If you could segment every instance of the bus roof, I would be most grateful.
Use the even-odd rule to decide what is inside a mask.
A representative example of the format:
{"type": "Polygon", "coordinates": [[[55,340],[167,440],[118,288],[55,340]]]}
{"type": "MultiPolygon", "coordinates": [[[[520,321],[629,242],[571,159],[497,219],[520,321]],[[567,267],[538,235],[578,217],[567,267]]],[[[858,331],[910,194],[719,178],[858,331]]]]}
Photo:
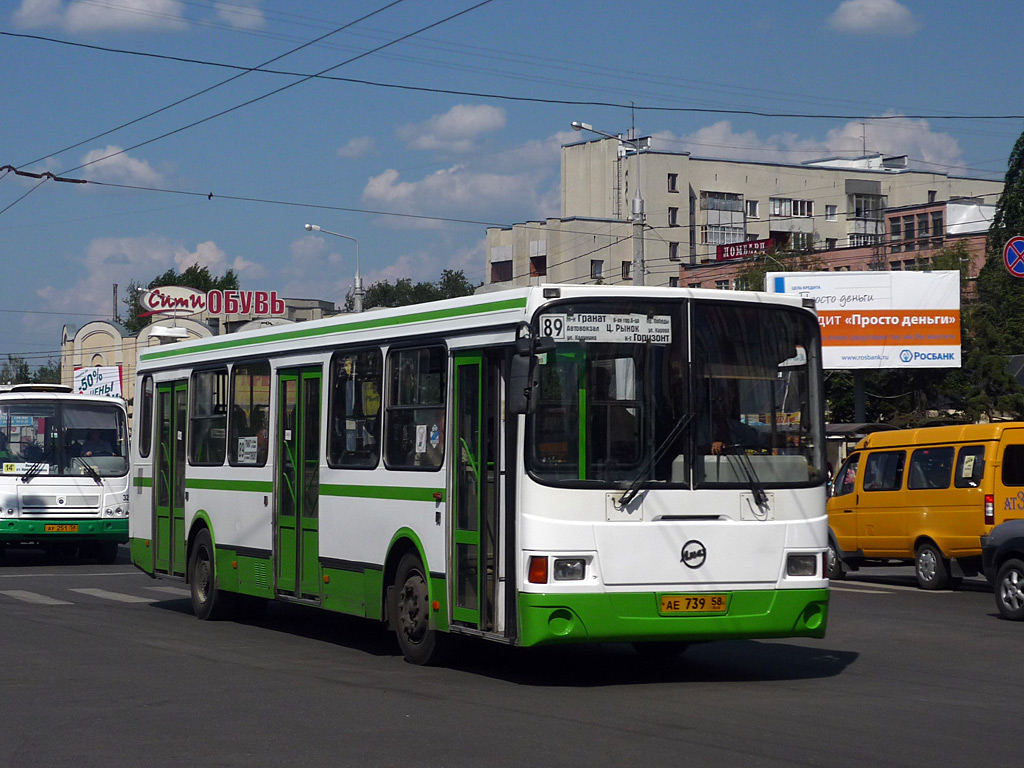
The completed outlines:
{"type": "Polygon", "coordinates": [[[982,424],[951,425],[876,432],[868,435],[858,442],[855,449],[874,449],[888,447],[903,447],[952,443],[991,441],[999,440],[1002,432],[1008,429],[1024,429],[1024,422],[1007,421],[982,424]]]}

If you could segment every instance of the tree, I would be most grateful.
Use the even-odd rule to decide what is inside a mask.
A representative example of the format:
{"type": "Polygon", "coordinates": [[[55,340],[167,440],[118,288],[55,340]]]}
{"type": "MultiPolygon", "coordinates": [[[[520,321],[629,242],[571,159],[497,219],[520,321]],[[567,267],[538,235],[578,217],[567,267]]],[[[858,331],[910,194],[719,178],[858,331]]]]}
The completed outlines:
{"type": "Polygon", "coordinates": [[[0,368],[0,383],[5,384],[19,384],[30,383],[32,380],[27,361],[24,358],[8,354],[7,359],[0,368]]]}
{"type": "MultiPolygon", "coordinates": [[[[376,307],[396,307],[425,302],[472,295],[476,287],[467,279],[462,271],[445,269],[437,282],[420,282],[415,284],[408,278],[401,278],[392,283],[386,280],[378,281],[370,285],[365,291],[363,299],[364,310],[376,307]]],[[[353,297],[350,290],[345,300],[345,310],[350,313],[353,309],[353,297]]]]}
{"type": "Polygon", "coordinates": [[[124,322],[125,327],[132,333],[139,333],[149,322],[149,318],[140,316],[143,311],[141,300],[142,293],[147,289],[171,285],[187,287],[203,292],[214,290],[237,290],[239,286],[238,276],[233,269],[228,269],[222,277],[213,277],[208,267],[195,263],[179,274],[173,267],[149,282],[145,287],[134,280],[130,282],[124,302],[127,308],[128,317],[124,322]]]}

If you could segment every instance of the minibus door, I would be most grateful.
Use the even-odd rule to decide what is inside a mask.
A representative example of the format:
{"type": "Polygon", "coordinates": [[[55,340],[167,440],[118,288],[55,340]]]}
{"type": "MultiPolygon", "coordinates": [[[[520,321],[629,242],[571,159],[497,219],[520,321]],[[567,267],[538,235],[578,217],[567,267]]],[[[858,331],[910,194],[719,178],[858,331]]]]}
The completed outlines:
{"type": "Polygon", "coordinates": [[[451,474],[452,500],[452,617],[455,622],[485,631],[497,631],[497,592],[499,583],[498,516],[501,476],[499,467],[500,419],[500,361],[479,351],[455,353],[454,368],[451,474]]]}
{"type": "Polygon", "coordinates": [[[282,371],[278,375],[278,416],[276,466],[275,555],[277,592],[295,597],[320,598],[318,528],[320,441],[321,369],[317,367],[282,371]]]}
{"type": "Polygon", "coordinates": [[[159,384],[157,392],[157,409],[158,439],[155,474],[156,478],[153,533],[154,569],[159,572],[184,575],[186,562],[184,507],[188,397],[186,380],[159,384]]]}

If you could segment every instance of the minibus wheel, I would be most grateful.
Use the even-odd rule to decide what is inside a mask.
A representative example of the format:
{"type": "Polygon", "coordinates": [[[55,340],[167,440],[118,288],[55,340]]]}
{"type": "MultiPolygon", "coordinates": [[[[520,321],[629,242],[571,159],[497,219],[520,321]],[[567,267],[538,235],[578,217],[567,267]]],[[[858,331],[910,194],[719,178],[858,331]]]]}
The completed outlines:
{"type": "Polygon", "coordinates": [[[826,575],[828,579],[836,581],[844,579],[845,573],[840,557],[839,558],[837,547],[834,542],[830,539],[828,549],[828,571],[826,575]]]}
{"type": "Polygon", "coordinates": [[[939,590],[944,589],[950,584],[949,566],[948,562],[934,543],[927,541],[920,544],[916,550],[915,557],[915,570],[919,587],[926,590],[939,590]]]}
{"type": "Polygon", "coordinates": [[[1010,559],[1001,566],[995,579],[995,597],[998,610],[1003,617],[1012,620],[1024,620],[1024,562],[1018,559],[1010,559]]]}

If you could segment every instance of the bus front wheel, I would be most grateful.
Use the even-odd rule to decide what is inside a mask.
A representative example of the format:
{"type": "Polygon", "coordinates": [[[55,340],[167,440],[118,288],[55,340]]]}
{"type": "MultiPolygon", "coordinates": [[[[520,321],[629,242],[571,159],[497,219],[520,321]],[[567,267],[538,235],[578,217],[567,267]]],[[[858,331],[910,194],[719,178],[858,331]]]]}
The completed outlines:
{"type": "Polygon", "coordinates": [[[195,615],[201,620],[216,620],[224,617],[227,613],[229,596],[218,589],[216,583],[214,549],[209,531],[204,529],[197,534],[189,560],[188,569],[192,604],[195,615]]]}
{"type": "Polygon", "coordinates": [[[915,570],[919,587],[926,590],[941,590],[946,588],[950,583],[949,563],[935,544],[926,541],[919,545],[915,554],[915,570]]]}
{"type": "Polygon", "coordinates": [[[430,610],[429,592],[426,573],[417,555],[407,553],[400,559],[393,588],[389,592],[389,615],[396,634],[401,651],[408,662],[420,665],[436,665],[444,659],[448,638],[429,626],[430,610]]]}

